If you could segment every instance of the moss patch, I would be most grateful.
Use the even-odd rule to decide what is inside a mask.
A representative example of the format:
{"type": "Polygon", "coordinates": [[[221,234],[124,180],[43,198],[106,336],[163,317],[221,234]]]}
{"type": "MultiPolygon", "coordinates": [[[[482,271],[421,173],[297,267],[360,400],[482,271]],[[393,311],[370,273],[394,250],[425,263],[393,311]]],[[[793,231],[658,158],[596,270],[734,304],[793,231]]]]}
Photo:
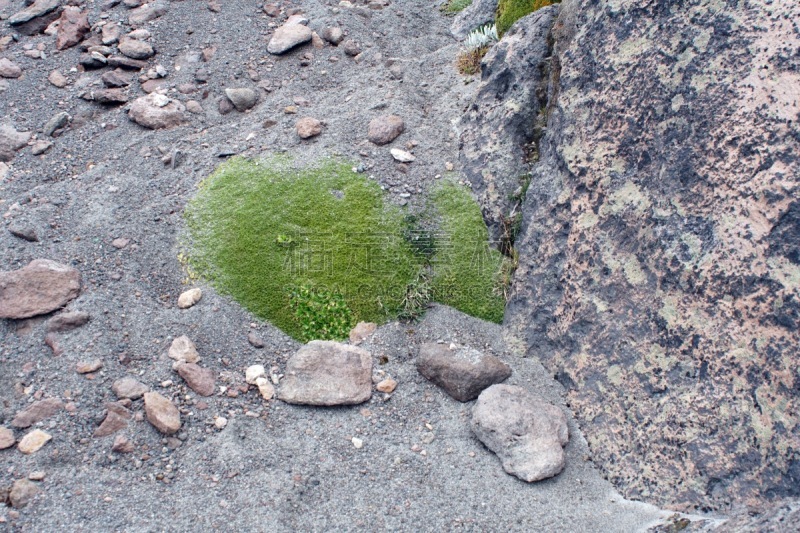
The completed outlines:
{"type": "Polygon", "coordinates": [[[450,14],[454,14],[458,13],[462,11],[471,5],[473,0],[450,0],[440,9],[444,12],[450,14]]]}
{"type": "Polygon", "coordinates": [[[498,4],[496,23],[498,34],[501,36],[506,33],[517,20],[539,9],[559,2],[561,0],[500,0],[498,4]]]}
{"type": "Polygon", "coordinates": [[[436,228],[420,231],[416,222],[385,202],[380,185],[354,172],[346,162],[331,160],[298,169],[287,159],[275,158],[258,161],[235,158],[225,163],[200,184],[198,192],[186,207],[187,240],[184,254],[191,274],[202,277],[261,319],[267,320],[299,340],[342,339],[357,321],[383,322],[398,317],[415,318],[430,298],[478,317],[499,322],[503,315],[504,299],[494,290],[501,260],[500,253],[489,247],[488,233],[478,207],[467,189],[448,183],[435,188],[429,210],[436,213],[436,228]],[[420,251],[420,234],[437,236],[435,246],[429,237],[420,251]]]}

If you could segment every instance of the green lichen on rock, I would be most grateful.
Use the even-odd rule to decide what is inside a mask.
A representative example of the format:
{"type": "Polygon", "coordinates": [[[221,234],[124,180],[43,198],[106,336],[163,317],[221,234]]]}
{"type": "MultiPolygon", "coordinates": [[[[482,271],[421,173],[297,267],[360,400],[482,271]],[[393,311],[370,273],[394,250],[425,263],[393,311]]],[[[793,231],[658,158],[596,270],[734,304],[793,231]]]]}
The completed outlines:
{"type": "Polygon", "coordinates": [[[388,204],[378,183],[354,172],[346,161],[328,160],[299,169],[286,157],[256,161],[236,157],[222,165],[203,183],[184,211],[188,232],[184,254],[191,272],[207,280],[220,292],[227,294],[260,319],[267,320],[298,340],[343,339],[358,321],[382,322],[399,317],[415,318],[430,298],[481,318],[498,321],[502,320],[504,300],[491,293],[500,253],[489,249],[487,231],[478,207],[467,190],[450,184],[435,189],[431,209],[437,211],[437,246],[427,254],[420,253],[410,235],[408,219],[400,208],[388,204]],[[428,270],[432,270],[432,288],[427,288],[428,270]]]}
{"type": "Polygon", "coordinates": [[[498,34],[501,36],[506,33],[517,20],[539,9],[559,2],[561,0],[500,0],[498,4],[496,23],[498,34]]]}

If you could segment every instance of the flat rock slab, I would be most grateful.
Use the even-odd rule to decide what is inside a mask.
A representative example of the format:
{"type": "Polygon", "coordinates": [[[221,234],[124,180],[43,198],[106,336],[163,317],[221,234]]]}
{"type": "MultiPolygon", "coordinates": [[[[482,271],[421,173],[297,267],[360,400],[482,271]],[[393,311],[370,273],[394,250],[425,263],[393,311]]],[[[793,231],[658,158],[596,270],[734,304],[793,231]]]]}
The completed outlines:
{"type": "Polygon", "coordinates": [[[560,409],[529,391],[518,386],[504,385],[493,385],[481,393],[472,411],[471,429],[478,439],[499,457],[506,472],[528,482],[533,482],[552,477],[561,472],[565,465],[565,456],[563,448],[568,443],[569,435],[566,417],[560,409]]]}
{"type": "Polygon", "coordinates": [[[311,41],[312,37],[312,30],[306,26],[299,24],[285,24],[277,29],[270,40],[267,49],[269,53],[277,55],[284,53],[299,45],[311,41]]]}
{"type": "Polygon", "coordinates": [[[112,390],[118,399],[130,399],[134,400],[142,397],[150,388],[146,385],[131,377],[124,377],[114,382],[112,386],[112,390]]]}
{"type": "Polygon", "coordinates": [[[467,347],[452,347],[448,345],[435,343],[426,343],[421,346],[416,363],[417,369],[423,376],[442,388],[451,396],[459,401],[464,402],[477,398],[481,391],[494,384],[502,382],[512,374],[511,367],[496,357],[485,354],[473,348],[467,347]]]}
{"type": "Polygon", "coordinates": [[[9,24],[13,26],[20,25],[47,14],[56,10],[60,7],[60,0],[38,0],[23,10],[11,16],[8,20],[9,24]]]}
{"type": "Polygon", "coordinates": [[[52,416],[62,409],[64,405],[58,398],[50,398],[35,402],[17,414],[10,424],[14,427],[22,429],[27,428],[40,421],[52,416]]]}
{"type": "Polygon", "coordinates": [[[50,260],[36,259],[20,270],[0,272],[0,318],[22,319],[51,312],[62,307],[79,295],[81,286],[80,273],[75,269],[50,260]]]}
{"type": "Polygon", "coordinates": [[[181,426],[180,412],[176,406],[168,399],[156,392],[148,392],[144,394],[145,411],[147,419],[153,426],[163,434],[170,435],[177,433],[181,426]]]}
{"type": "Polygon", "coordinates": [[[325,406],[360,404],[370,399],[372,392],[372,359],[370,354],[363,349],[330,341],[311,341],[295,353],[287,363],[286,376],[281,382],[278,394],[280,400],[293,404],[325,406]]]}

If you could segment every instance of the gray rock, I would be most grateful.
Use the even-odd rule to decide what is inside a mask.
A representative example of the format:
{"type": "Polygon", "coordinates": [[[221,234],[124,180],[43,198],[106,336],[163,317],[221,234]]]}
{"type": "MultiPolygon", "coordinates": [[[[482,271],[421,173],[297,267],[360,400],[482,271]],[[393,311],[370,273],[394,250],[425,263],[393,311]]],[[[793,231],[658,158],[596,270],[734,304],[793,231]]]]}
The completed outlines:
{"type": "Polygon", "coordinates": [[[0,162],[7,162],[12,160],[15,156],[15,152],[26,146],[31,134],[28,132],[19,132],[12,126],[8,124],[2,124],[0,127],[0,162]]]}
{"type": "Polygon", "coordinates": [[[155,56],[155,51],[151,45],[143,41],[123,37],[119,43],[118,48],[120,53],[127,57],[138,60],[145,60],[155,56]]]}
{"type": "Polygon", "coordinates": [[[112,386],[112,390],[118,399],[131,399],[133,400],[141,398],[150,388],[146,385],[131,377],[124,377],[114,382],[112,386]]]}
{"type": "Polygon", "coordinates": [[[476,349],[468,347],[456,347],[452,348],[448,345],[435,343],[426,343],[421,346],[416,363],[417,370],[425,377],[442,388],[451,396],[457,400],[463,402],[473,400],[485,389],[491,385],[502,382],[512,374],[511,367],[496,357],[484,354],[476,349]]]}
{"type": "Polygon", "coordinates": [[[22,75],[22,71],[21,67],[12,61],[6,58],[0,58],[0,77],[7,78],[18,78],[22,75]]]}
{"type": "Polygon", "coordinates": [[[45,125],[43,128],[43,133],[48,136],[53,136],[56,131],[61,129],[68,125],[70,119],[70,115],[66,112],[62,111],[53,116],[45,125]]]}
{"type": "Polygon", "coordinates": [[[90,321],[90,317],[89,313],[78,311],[69,311],[67,312],[63,312],[49,319],[46,324],[45,328],[46,332],[51,333],[53,332],[58,333],[70,331],[83,326],[90,321]]]}
{"type": "Polygon", "coordinates": [[[181,424],[180,412],[176,406],[168,399],[156,392],[146,392],[144,396],[145,412],[147,420],[159,431],[164,434],[169,435],[175,434],[180,430],[181,424]]]}
{"type": "Polygon", "coordinates": [[[35,156],[40,155],[46,152],[53,146],[53,142],[49,141],[41,140],[37,140],[31,147],[31,154],[35,156]]]}
{"type": "Polygon", "coordinates": [[[284,377],[280,383],[278,398],[288,403],[325,406],[359,404],[369,400],[372,394],[372,360],[370,354],[363,349],[330,341],[311,341],[295,353],[288,361],[284,377]]]}
{"type": "Polygon", "coordinates": [[[494,22],[497,10],[498,0],[473,0],[470,5],[455,16],[450,29],[451,33],[458,39],[465,39],[470,32],[477,28],[494,22]]]}
{"type": "Polygon", "coordinates": [[[4,427],[0,426],[0,450],[6,449],[11,447],[16,443],[16,439],[13,431],[9,428],[4,427]]]}
{"type": "Polygon", "coordinates": [[[558,11],[558,5],[541,9],[517,22],[501,41],[489,50],[482,63],[482,79],[474,98],[461,120],[461,148],[459,156],[464,177],[471,182],[473,193],[480,205],[491,234],[492,240],[499,241],[509,237],[513,227],[514,217],[519,216],[521,192],[525,185],[522,179],[530,173],[529,146],[537,134],[537,128],[543,127],[541,110],[546,106],[546,87],[549,77],[549,50],[547,38],[558,11]]]}
{"type": "Polygon", "coordinates": [[[285,24],[277,29],[269,41],[267,49],[269,53],[277,55],[282,54],[297,46],[311,41],[312,37],[312,30],[306,26],[301,24],[285,24]]]}
{"type": "Polygon", "coordinates": [[[128,116],[130,119],[140,125],[150,129],[166,129],[179,126],[186,122],[185,109],[184,104],[157,93],[153,93],[146,96],[134,100],[129,109],[128,116]]]}
{"type": "Polygon", "coordinates": [[[252,108],[256,105],[258,98],[257,92],[249,88],[228,88],[224,90],[227,97],[238,111],[243,112],[252,108]]]}
{"type": "Polygon", "coordinates": [[[15,319],[26,318],[51,312],[62,307],[79,295],[81,288],[80,273],[74,269],[50,260],[38,259],[33,261],[23,268],[15,271],[8,271],[0,272],[0,318],[11,318],[15,319]]]}
{"type": "Polygon", "coordinates": [[[8,230],[10,234],[18,238],[25,240],[29,242],[38,242],[39,240],[38,236],[33,228],[27,227],[13,226],[9,226],[8,230]]]}
{"type": "Polygon", "coordinates": [[[552,477],[561,472],[565,465],[565,454],[563,448],[568,443],[569,435],[566,416],[560,409],[523,388],[509,385],[493,385],[481,393],[472,411],[471,428],[478,439],[499,457],[505,471],[527,482],[533,482],[552,477]]]}
{"type": "Polygon", "coordinates": [[[345,53],[346,54],[353,57],[358,55],[363,51],[359,43],[351,39],[347,39],[342,45],[345,53]]]}
{"type": "Polygon", "coordinates": [[[388,144],[399,136],[405,129],[405,125],[403,119],[396,115],[384,115],[372,119],[368,128],[368,139],[375,144],[380,145],[388,144]]]}
{"type": "Polygon", "coordinates": [[[119,24],[114,22],[110,22],[102,26],[102,33],[101,42],[105,45],[111,45],[118,42],[120,36],[121,30],[119,24]]]}
{"type": "Polygon", "coordinates": [[[341,43],[344,38],[344,33],[342,29],[338,27],[326,27],[321,30],[320,35],[324,40],[330,43],[335,46],[337,46],[341,43]]]}
{"type": "Polygon", "coordinates": [[[167,6],[161,3],[154,3],[150,4],[145,4],[132,10],[129,16],[129,24],[135,26],[145,24],[145,23],[160,17],[167,13],[167,6]]]}
{"type": "Polygon", "coordinates": [[[140,70],[146,68],[147,64],[145,61],[137,60],[123,56],[109,56],[106,61],[109,66],[113,68],[119,68],[127,70],[140,70]]]}
{"type": "Polygon", "coordinates": [[[8,20],[10,25],[15,26],[26,23],[36,18],[50,13],[60,8],[61,0],[37,0],[23,10],[11,16],[8,20]]]}
{"type": "Polygon", "coordinates": [[[127,87],[132,82],[132,75],[120,69],[115,69],[115,70],[106,72],[102,75],[101,79],[106,87],[113,88],[127,87]]]}

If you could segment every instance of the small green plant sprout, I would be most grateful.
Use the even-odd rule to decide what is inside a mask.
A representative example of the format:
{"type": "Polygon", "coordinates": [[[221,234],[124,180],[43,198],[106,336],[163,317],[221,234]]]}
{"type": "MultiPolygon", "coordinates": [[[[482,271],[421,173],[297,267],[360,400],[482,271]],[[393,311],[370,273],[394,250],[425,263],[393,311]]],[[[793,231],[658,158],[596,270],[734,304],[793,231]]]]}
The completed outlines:
{"type": "Polygon", "coordinates": [[[320,339],[342,340],[347,338],[350,330],[356,325],[355,317],[342,296],[332,291],[305,284],[289,289],[290,304],[297,320],[301,327],[300,340],[305,341],[320,339]]]}
{"type": "Polygon", "coordinates": [[[453,15],[458,13],[462,11],[471,5],[473,0],[449,0],[440,8],[444,13],[453,15]]]}
{"type": "Polygon", "coordinates": [[[491,24],[480,27],[474,30],[469,34],[464,42],[464,49],[458,56],[456,62],[456,66],[459,72],[464,75],[473,75],[480,72],[480,65],[483,58],[488,51],[490,46],[498,41],[497,31],[495,25],[491,24]]]}

